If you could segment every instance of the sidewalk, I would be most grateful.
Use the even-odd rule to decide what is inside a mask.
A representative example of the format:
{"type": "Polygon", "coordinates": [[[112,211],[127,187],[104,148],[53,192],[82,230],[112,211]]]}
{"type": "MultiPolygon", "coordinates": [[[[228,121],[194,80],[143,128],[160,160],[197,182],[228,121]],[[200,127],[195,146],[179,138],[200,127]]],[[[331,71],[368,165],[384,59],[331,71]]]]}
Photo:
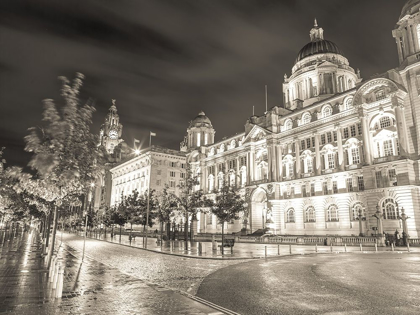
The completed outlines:
{"type": "Polygon", "coordinates": [[[151,284],[129,275],[123,273],[117,269],[100,263],[87,257],[82,264],[80,252],[74,250],[63,243],[61,249],[64,262],[66,266],[62,300],[52,298],[53,291],[47,277],[47,271],[44,267],[41,255],[41,242],[38,234],[35,230],[12,237],[0,234],[1,255],[0,262],[0,314],[17,314],[21,315],[32,314],[172,314],[192,314],[196,315],[211,314],[223,314],[217,310],[164,287],[151,284]]]}
{"type": "MultiPolygon", "coordinates": [[[[147,250],[149,250],[161,253],[189,257],[204,259],[253,259],[265,257],[265,251],[267,247],[267,257],[279,256],[279,251],[281,256],[293,254],[300,254],[331,253],[331,246],[311,245],[285,245],[253,243],[235,243],[232,253],[230,248],[224,247],[224,254],[222,255],[219,246],[217,251],[212,251],[212,242],[201,242],[202,246],[202,253],[199,253],[198,247],[199,242],[188,242],[187,249],[184,241],[163,241],[162,244],[157,244],[156,238],[148,238],[147,250]]],[[[130,242],[128,235],[121,235],[121,240],[119,234],[111,238],[108,232],[105,238],[104,234],[97,235],[88,232],[88,237],[94,239],[102,240],[112,243],[144,249],[143,241],[143,237],[137,237],[130,242]]],[[[362,247],[362,252],[359,246],[332,246],[332,252],[339,252],[370,253],[375,252],[375,247],[369,246],[362,247]]],[[[378,252],[391,251],[391,247],[377,247],[378,252]]],[[[396,247],[394,252],[407,252],[407,247],[396,247]]],[[[410,247],[410,251],[415,252],[420,252],[420,247],[410,247]]],[[[83,236],[83,232],[78,232],[77,235],[83,236]]]]}

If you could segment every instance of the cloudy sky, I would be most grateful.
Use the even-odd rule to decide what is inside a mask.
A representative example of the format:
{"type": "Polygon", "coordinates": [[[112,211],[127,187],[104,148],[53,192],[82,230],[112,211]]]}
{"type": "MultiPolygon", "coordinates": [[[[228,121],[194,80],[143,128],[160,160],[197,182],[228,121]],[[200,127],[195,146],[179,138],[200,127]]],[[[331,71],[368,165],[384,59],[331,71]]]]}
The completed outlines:
{"type": "Polygon", "coordinates": [[[406,0],[130,0],[38,1],[2,0],[0,6],[0,146],[5,146],[8,164],[25,165],[30,157],[23,150],[27,128],[38,125],[41,120],[42,100],[49,97],[60,101],[58,76],[74,77],[75,71],[86,75],[82,97],[95,99],[96,109],[93,131],[97,132],[111,104],[111,99],[116,99],[125,141],[132,146],[134,137],[147,143],[149,130],[156,132],[155,143],[177,149],[190,122],[202,109],[211,120],[216,131],[216,140],[242,131],[247,118],[252,115],[252,106],[256,107],[256,115],[264,112],[264,85],[268,85],[268,106],[282,105],[281,86],[285,72],[289,75],[298,52],[309,40],[309,33],[315,16],[323,29],[325,38],[336,43],[355,69],[360,68],[363,79],[398,66],[397,50],[391,33],[406,0]]]}

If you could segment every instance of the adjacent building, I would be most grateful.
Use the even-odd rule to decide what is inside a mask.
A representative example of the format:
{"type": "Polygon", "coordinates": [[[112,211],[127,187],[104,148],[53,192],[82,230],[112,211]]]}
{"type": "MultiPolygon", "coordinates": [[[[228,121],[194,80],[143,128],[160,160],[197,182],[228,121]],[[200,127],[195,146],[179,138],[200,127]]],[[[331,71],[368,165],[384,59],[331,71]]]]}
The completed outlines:
{"type": "MultiPolygon", "coordinates": [[[[237,187],[246,200],[247,208],[241,219],[228,224],[226,228],[231,232],[269,232],[284,235],[352,235],[402,232],[404,227],[411,237],[418,237],[420,233],[420,55],[420,0],[407,2],[392,33],[396,41],[399,58],[399,66],[369,80],[362,80],[359,70],[355,71],[344,54],[335,43],[324,38],[324,32],[316,20],[310,32],[310,42],[299,51],[290,76],[285,75],[283,84],[284,106],[271,108],[263,116],[252,116],[246,123],[244,131],[215,143],[211,120],[202,112],[191,123],[181,149],[187,152],[187,160],[200,180],[200,186],[211,199],[223,184],[237,187]]],[[[200,214],[197,232],[221,232],[221,227],[212,215],[200,214]]]]}

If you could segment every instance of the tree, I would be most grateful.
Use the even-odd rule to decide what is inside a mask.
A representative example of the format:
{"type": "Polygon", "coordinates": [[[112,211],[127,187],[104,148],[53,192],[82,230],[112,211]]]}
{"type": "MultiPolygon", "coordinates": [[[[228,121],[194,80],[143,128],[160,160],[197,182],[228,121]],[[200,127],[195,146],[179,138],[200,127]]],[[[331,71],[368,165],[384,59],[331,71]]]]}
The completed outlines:
{"type": "Polygon", "coordinates": [[[198,177],[194,176],[190,166],[187,164],[186,172],[186,176],[185,180],[180,182],[179,186],[179,196],[173,195],[174,199],[176,200],[177,206],[179,210],[184,212],[185,216],[185,246],[187,249],[188,243],[188,227],[189,217],[191,214],[191,225],[196,219],[197,213],[200,208],[204,206],[204,198],[203,191],[195,188],[199,184],[198,177]]]}
{"type": "Polygon", "coordinates": [[[162,192],[159,193],[156,197],[155,203],[157,209],[156,213],[158,219],[161,224],[160,231],[161,229],[161,240],[162,238],[163,225],[166,224],[166,230],[168,239],[170,236],[170,221],[173,215],[174,210],[177,208],[177,204],[176,200],[171,193],[168,192],[168,188],[166,185],[162,192]]]}
{"type": "Polygon", "coordinates": [[[224,241],[224,226],[226,222],[239,219],[239,215],[242,211],[246,211],[244,205],[245,201],[238,193],[233,187],[228,186],[224,185],[220,191],[217,194],[214,202],[208,201],[207,204],[210,208],[211,213],[217,217],[219,223],[222,224],[222,247],[221,245],[222,254],[224,253],[223,249],[224,241]]]}
{"type": "Polygon", "coordinates": [[[56,236],[58,208],[62,206],[68,196],[86,194],[89,188],[89,184],[93,182],[100,170],[103,160],[103,156],[101,148],[97,146],[98,138],[91,133],[92,116],[95,110],[89,101],[84,104],[78,99],[84,76],[78,72],[72,83],[64,77],[60,77],[62,82],[61,95],[64,101],[63,105],[58,107],[52,99],[44,99],[43,125],[29,129],[30,133],[25,137],[26,145],[25,150],[33,153],[29,166],[36,170],[54,196],[53,200],[54,208],[54,220],[51,247],[49,255],[48,266],[50,265],[56,236]]]}

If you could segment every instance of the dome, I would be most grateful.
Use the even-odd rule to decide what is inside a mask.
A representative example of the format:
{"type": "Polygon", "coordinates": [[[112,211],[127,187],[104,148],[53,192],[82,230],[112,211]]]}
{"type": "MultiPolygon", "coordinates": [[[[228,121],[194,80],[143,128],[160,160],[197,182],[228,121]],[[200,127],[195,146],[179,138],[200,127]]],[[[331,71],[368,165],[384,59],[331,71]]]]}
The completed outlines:
{"type": "Polygon", "coordinates": [[[342,54],[340,50],[336,44],[328,40],[322,39],[320,40],[312,41],[304,46],[299,52],[296,61],[296,63],[300,61],[306,57],[318,54],[327,53],[342,54]]]}
{"type": "Polygon", "coordinates": [[[190,124],[190,128],[193,127],[203,127],[201,126],[208,127],[212,127],[211,121],[210,120],[205,114],[202,110],[194,119],[190,124]]]}
{"type": "Polygon", "coordinates": [[[404,6],[401,12],[400,18],[398,19],[402,19],[402,18],[407,15],[411,15],[414,11],[418,11],[420,7],[420,0],[409,0],[404,6]]]}

